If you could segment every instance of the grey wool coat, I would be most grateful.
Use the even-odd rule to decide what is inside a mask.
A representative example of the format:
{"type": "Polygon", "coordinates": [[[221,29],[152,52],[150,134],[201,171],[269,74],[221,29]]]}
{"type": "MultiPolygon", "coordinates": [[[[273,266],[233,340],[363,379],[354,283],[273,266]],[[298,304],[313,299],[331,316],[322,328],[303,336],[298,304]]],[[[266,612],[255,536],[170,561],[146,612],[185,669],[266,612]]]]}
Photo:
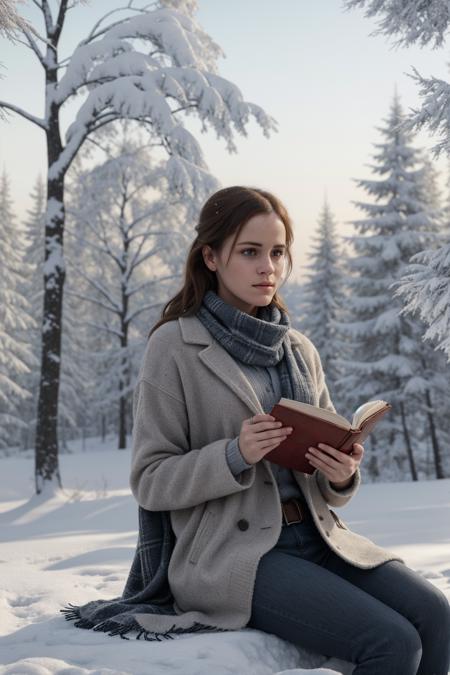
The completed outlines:
{"type": "MultiPolygon", "coordinates": [[[[250,618],[253,588],[259,559],[276,544],[282,529],[282,515],[279,491],[268,461],[263,459],[235,478],[227,465],[225,450],[227,443],[239,434],[243,419],[264,412],[250,384],[232,357],[212,336],[196,316],[192,316],[165,323],[152,334],[147,345],[134,395],[134,420],[130,488],[137,502],[146,509],[169,511],[176,539],[168,570],[168,579],[175,602],[176,615],[135,615],[146,630],[163,632],[173,626],[186,627],[196,622],[230,630],[245,627],[250,618]]],[[[373,568],[388,560],[404,560],[351,530],[329,507],[343,507],[357,491],[361,478],[358,468],[351,486],[342,491],[335,491],[319,469],[311,475],[294,471],[295,477],[304,495],[320,534],[329,547],[345,560],[360,568],[373,568]]],[[[335,411],[328,392],[318,351],[307,337],[291,327],[289,331],[292,347],[301,351],[315,387],[315,405],[335,411]]]]}

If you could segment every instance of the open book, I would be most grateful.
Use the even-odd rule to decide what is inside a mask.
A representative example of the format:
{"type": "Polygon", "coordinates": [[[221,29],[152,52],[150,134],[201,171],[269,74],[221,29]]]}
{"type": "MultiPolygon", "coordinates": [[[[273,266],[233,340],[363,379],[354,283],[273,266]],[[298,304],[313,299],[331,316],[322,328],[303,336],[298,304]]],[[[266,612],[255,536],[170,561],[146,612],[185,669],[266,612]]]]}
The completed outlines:
{"type": "Polygon", "coordinates": [[[382,400],[370,401],[362,405],[355,411],[351,423],[342,416],[325,409],[305,403],[285,398],[281,398],[279,402],[275,405],[269,413],[284,425],[293,427],[291,434],[275,448],[266,454],[264,458],[276,464],[310,474],[316,470],[309,462],[305,455],[309,447],[318,447],[318,443],[323,443],[347,453],[352,451],[353,443],[362,443],[380,419],[393,406],[382,400]]]}

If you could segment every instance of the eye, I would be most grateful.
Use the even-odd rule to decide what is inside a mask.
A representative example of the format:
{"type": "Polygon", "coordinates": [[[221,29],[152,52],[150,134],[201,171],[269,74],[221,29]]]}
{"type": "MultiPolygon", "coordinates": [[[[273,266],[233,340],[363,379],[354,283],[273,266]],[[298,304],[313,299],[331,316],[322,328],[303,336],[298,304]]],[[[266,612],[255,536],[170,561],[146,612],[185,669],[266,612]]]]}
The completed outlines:
{"type": "MultiPolygon", "coordinates": [[[[281,249],[277,249],[273,252],[279,254],[281,254],[276,257],[280,257],[284,255],[284,251],[281,249]]],[[[241,251],[242,254],[244,254],[249,251],[255,252],[254,251],[257,249],[253,248],[249,248],[241,251]]],[[[250,256],[246,256],[244,257],[248,257],[250,256]]]]}

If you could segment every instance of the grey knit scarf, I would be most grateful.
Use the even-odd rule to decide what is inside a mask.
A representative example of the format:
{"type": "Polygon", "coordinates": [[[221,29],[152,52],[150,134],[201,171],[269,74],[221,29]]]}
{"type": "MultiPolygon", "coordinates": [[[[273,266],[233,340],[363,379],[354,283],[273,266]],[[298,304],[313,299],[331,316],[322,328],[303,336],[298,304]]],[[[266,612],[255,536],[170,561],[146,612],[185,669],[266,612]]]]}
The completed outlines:
{"type": "Polygon", "coordinates": [[[253,316],[236,308],[223,300],[213,290],[208,290],[204,295],[202,304],[197,313],[197,317],[226,351],[236,359],[248,365],[263,366],[276,366],[279,374],[282,396],[314,405],[313,386],[311,377],[303,358],[298,350],[293,353],[288,332],[290,325],[290,319],[286,312],[279,309],[274,303],[258,308],[257,316],[253,316]]]}
{"type": "MultiPolygon", "coordinates": [[[[175,541],[169,511],[149,511],[138,505],[139,530],[135,553],[122,595],[111,599],[96,599],[82,605],[67,604],[61,611],[76,627],[103,632],[126,639],[127,633],[134,632],[136,639],[157,640],[172,639],[176,633],[222,632],[226,629],[197,623],[183,629],[174,627],[163,633],[156,633],[143,629],[136,615],[147,614],[177,615],[173,606],[174,601],[168,581],[168,568],[175,541]]],[[[213,291],[207,291],[197,316],[224,348],[235,358],[247,364],[266,366],[276,365],[279,370],[282,396],[312,403],[313,384],[300,352],[293,353],[288,335],[289,317],[272,304],[266,307],[259,308],[258,317],[251,316],[222,301],[213,291]]]]}

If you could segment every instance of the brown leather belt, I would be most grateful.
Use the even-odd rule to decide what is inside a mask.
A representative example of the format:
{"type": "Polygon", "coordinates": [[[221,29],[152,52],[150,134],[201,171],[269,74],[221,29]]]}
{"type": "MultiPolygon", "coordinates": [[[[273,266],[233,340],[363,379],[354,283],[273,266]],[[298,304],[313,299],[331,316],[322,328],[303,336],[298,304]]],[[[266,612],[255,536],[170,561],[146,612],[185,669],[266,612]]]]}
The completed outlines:
{"type": "Polygon", "coordinates": [[[302,522],[306,519],[307,515],[307,508],[304,503],[300,500],[296,498],[291,498],[290,500],[281,503],[282,510],[284,523],[288,525],[302,522]]]}

